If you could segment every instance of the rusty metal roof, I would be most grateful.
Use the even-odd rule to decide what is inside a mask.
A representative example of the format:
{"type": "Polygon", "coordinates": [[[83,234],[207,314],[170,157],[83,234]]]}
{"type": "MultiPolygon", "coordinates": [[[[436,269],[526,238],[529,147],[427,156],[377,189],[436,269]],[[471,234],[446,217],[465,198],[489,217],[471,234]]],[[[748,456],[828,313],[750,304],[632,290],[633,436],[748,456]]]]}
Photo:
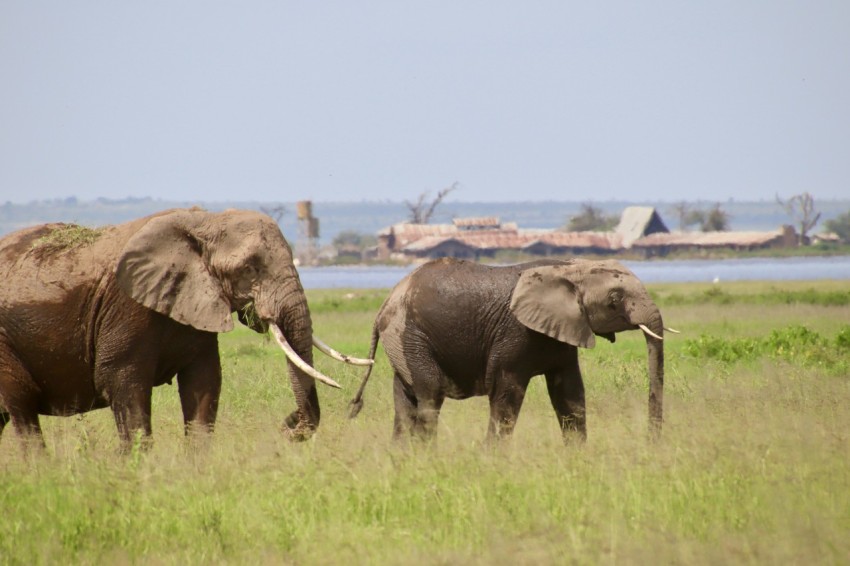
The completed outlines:
{"type": "Polygon", "coordinates": [[[413,252],[418,252],[430,250],[450,241],[455,241],[462,245],[467,245],[461,238],[452,236],[427,236],[403,246],[404,251],[413,252]]]}
{"type": "Polygon", "coordinates": [[[615,249],[619,248],[620,236],[613,233],[595,232],[586,232],[568,233],[538,230],[518,231],[494,230],[492,231],[460,232],[455,234],[426,236],[401,246],[406,251],[415,251],[419,252],[434,248],[448,241],[453,240],[468,247],[481,250],[516,249],[522,249],[541,243],[555,247],[580,248],[615,249]]]}
{"type": "Polygon", "coordinates": [[[500,225],[500,221],[499,217],[468,217],[464,218],[457,218],[453,219],[453,225],[460,228],[474,227],[476,228],[487,227],[498,228],[500,225]]]}
{"type": "Polygon", "coordinates": [[[379,233],[379,236],[387,236],[391,234],[395,236],[396,240],[396,249],[400,249],[411,243],[423,238],[433,236],[447,236],[457,234],[458,230],[456,226],[447,224],[423,224],[399,223],[386,228],[379,233]]]}
{"type": "Polygon", "coordinates": [[[528,241],[529,237],[524,235],[520,232],[512,231],[490,231],[486,232],[467,233],[462,235],[460,239],[469,245],[479,249],[493,250],[496,249],[519,249],[528,241]]]}
{"type": "Polygon", "coordinates": [[[707,232],[689,232],[657,233],[641,238],[633,243],[632,247],[679,246],[702,246],[706,247],[735,245],[744,246],[763,245],[783,236],[783,230],[767,231],[729,231],[707,232]]]}
{"type": "Polygon", "coordinates": [[[553,232],[555,231],[538,235],[533,242],[527,245],[538,242],[555,247],[576,248],[593,248],[616,249],[621,248],[622,236],[612,232],[593,232],[589,231],[581,232],[553,232]]]}
{"type": "Polygon", "coordinates": [[[480,250],[521,248],[522,244],[522,240],[517,234],[505,233],[493,233],[487,234],[477,233],[471,234],[460,233],[450,236],[428,236],[407,244],[402,248],[406,251],[425,251],[436,247],[450,241],[454,241],[460,244],[471,248],[480,250]]]}
{"type": "MultiPolygon", "coordinates": [[[[540,245],[550,246],[556,248],[577,248],[618,250],[630,247],[645,248],[659,246],[695,246],[710,247],[733,246],[761,246],[783,236],[783,230],[764,232],[749,231],[745,232],[659,232],[632,240],[638,230],[646,229],[657,215],[652,207],[630,207],[624,213],[619,229],[614,232],[566,232],[538,229],[517,229],[516,223],[507,223],[493,229],[488,228],[494,223],[498,224],[498,218],[491,217],[456,219],[454,224],[424,224],[400,223],[384,229],[378,235],[385,236],[392,234],[395,238],[393,249],[411,252],[423,252],[453,240],[462,245],[479,250],[524,249],[540,245]],[[478,227],[472,230],[459,228],[464,225],[478,227]]],[[[666,229],[661,222],[660,228],[666,229]]]]}

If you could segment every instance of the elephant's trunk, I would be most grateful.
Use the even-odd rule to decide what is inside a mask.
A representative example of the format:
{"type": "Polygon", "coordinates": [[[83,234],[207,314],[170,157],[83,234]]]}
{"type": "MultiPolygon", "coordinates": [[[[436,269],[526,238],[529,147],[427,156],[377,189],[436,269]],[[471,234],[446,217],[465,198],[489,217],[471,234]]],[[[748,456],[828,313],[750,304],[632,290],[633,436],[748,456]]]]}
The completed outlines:
{"type": "Polygon", "coordinates": [[[648,359],[649,373],[649,426],[650,434],[653,439],[657,439],[660,435],[662,426],[663,406],[664,366],[663,341],[647,336],[648,359]]]}
{"type": "MultiPolygon", "coordinates": [[[[309,366],[313,366],[312,333],[312,322],[305,295],[298,277],[296,272],[287,279],[285,284],[275,290],[276,302],[279,306],[275,318],[275,322],[296,355],[309,366]]],[[[320,410],[315,379],[288,358],[288,371],[297,407],[284,421],[287,432],[295,440],[306,440],[314,433],[320,422],[320,410]]]]}
{"type": "Polygon", "coordinates": [[[649,430],[651,438],[656,439],[660,436],[662,426],[663,408],[664,362],[663,326],[660,313],[656,310],[655,314],[646,325],[649,331],[644,333],[646,339],[648,356],[649,392],[648,406],[649,422],[649,430]]]}

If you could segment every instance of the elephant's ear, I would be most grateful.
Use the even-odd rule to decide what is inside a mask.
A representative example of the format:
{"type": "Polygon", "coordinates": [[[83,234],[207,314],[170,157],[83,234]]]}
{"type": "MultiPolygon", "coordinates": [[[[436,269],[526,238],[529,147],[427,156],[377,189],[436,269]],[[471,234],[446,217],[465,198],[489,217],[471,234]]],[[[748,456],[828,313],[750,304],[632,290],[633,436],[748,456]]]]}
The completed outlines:
{"type": "Polygon", "coordinates": [[[523,271],[513,291],[510,307],[513,314],[526,327],[568,344],[585,348],[595,347],[595,338],[580,300],[577,288],[569,279],[569,265],[532,267],[523,271]]]}
{"type": "Polygon", "coordinates": [[[178,322],[201,330],[213,332],[226,332],[233,328],[230,304],[217,277],[210,273],[203,258],[203,249],[200,242],[192,233],[192,227],[197,225],[199,216],[207,213],[196,211],[180,211],[153,218],[128,241],[121,253],[116,268],[116,278],[121,289],[137,302],[178,322]]]}

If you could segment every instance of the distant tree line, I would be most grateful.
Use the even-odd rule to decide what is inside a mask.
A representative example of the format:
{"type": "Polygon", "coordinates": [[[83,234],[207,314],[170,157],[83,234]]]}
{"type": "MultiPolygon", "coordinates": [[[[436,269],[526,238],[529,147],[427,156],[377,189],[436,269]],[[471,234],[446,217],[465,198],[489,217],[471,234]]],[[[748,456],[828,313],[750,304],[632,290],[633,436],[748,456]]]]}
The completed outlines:
{"type": "MultiPolygon", "coordinates": [[[[681,202],[673,207],[672,211],[679,221],[679,229],[684,231],[694,226],[698,226],[700,230],[704,232],[729,230],[730,222],[730,215],[717,204],[707,209],[696,208],[689,203],[681,202]]],[[[607,215],[599,208],[589,203],[581,204],[580,212],[570,218],[563,230],[571,232],[588,231],[611,231],[618,225],[620,217],[616,215],[607,215]]]]}
{"type": "Polygon", "coordinates": [[[600,208],[596,207],[589,203],[583,203],[578,213],[570,217],[563,230],[569,232],[596,231],[610,231],[614,229],[619,222],[619,215],[608,215],[600,208]]]}
{"type": "Polygon", "coordinates": [[[686,231],[694,227],[703,232],[728,231],[730,228],[731,215],[720,206],[719,202],[708,208],[702,208],[683,201],[674,205],[670,210],[678,222],[678,229],[681,231],[686,231]]]}
{"type": "Polygon", "coordinates": [[[835,218],[825,222],[825,226],[828,231],[835,234],[845,243],[850,243],[850,211],[848,211],[835,218]]]}

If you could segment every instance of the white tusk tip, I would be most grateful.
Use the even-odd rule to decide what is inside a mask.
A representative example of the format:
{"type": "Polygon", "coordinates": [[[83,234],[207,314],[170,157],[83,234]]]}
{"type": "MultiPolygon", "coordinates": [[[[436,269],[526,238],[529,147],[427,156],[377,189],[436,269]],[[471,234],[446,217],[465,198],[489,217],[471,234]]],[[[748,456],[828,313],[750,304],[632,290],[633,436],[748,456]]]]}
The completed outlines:
{"type": "Polygon", "coordinates": [[[312,339],[314,346],[327,355],[338,361],[354,365],[364,366],[374,364],[373,360],[357,358],[343,354],[337,351],[329,346],[313,334],[312,339]]]}
{"type": "Polygon", "coordinates": [[[663,340],[663,337],[660,336],[651,331],[647,326],[643,324],[639,324],[638,327],[645,333],[650,336],[659,340],[663,340]]]}
{"type": "Polygon", "coordinates": [[[342,387],[334,380],[322,374],[302,359],[294,350],[288,342],[283,334],[275,324],[270,324],[269,327],[274,337],[278,344],[283,350],[289,360],[302,371],[311,377],[331,387],[341,389],[342,387]]]}

